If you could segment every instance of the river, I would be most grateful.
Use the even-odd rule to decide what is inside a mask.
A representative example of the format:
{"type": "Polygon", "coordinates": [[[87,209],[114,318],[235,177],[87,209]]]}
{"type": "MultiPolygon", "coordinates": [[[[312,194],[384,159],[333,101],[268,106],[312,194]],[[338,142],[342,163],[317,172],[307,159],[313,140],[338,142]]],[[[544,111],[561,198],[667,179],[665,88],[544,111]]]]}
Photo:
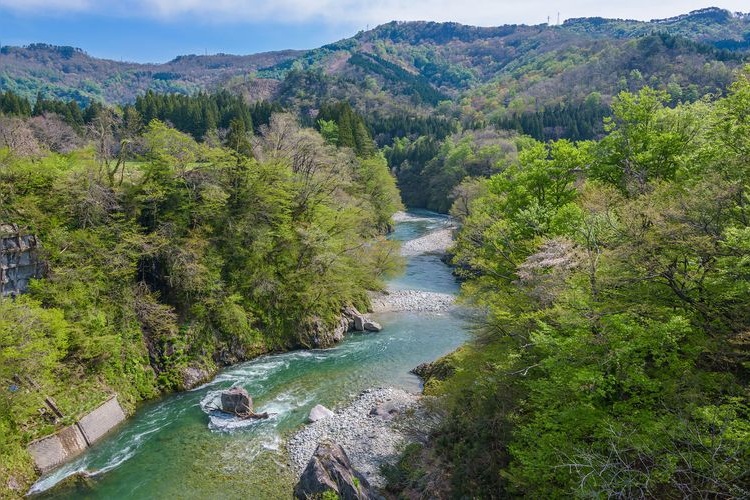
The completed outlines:
{"type": "MultiPolygon", "coordinates": [[[[353,334],[333,349],[292,352],[266,356],[225,369],[211,382],[194,390],[170,395],[142,406],[131,419],[80,457],[38,482],[34,488],[44,498],[134,499],[163,498],[289,498],[295,481],[284,452],[284,437],[303,424],[312,406],[319,403],[331,408],[346,403],[365,388],[391,386],[414,392],[421,390],[420,380],[408,371],[421,363],[433,360],[457,348],[467,339],[466,326],[461,318],[451,313],[424,313],[400,312],[371,315],[384,327],[382,332],[371,334],[353,334]],[[254,398],[256,411],[277,414],[267,420],[247,422],[242,428],[227,432],[209,429],[207,415],[201,410],[201,402],[209,393],[235,385],[245,387],[254,398]],[[90,481],[44,491],[79,470],[94,474],[90,481]]],[[[456,294],[458,287],[448,268],[434,255],[408,256],[405,272],[388,283],[394,289],[412,289],[456,294]]],[[[406,241],[446,227],[447,218],[430,212],[412,211],[398,222],[390,238],[406,241]]]]}

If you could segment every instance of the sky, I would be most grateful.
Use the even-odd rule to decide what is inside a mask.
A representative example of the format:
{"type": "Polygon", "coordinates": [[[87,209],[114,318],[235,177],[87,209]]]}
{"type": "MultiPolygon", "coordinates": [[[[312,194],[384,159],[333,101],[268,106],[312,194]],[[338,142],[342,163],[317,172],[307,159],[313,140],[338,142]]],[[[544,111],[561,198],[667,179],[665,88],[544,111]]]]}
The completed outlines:
{"type": "Polygon", "coordinates": [[[483,26],[510,24],[538,24],[561,19],[595,16],[646,20],[669,17],[710,6],[720,7],[735,12],[750,12],[750,3],[746,0],[630,0],[622,2],[598,0],[235,0],[0,0],[0,45],[25,45],[38,42],[79,47],[95,57],[138,62],[165,62],[179,55],[224,53],[247,54],[273,50],[313,48],[351,36],[358,32],[392,20],[417,20],[450,21],[483,26]]]}

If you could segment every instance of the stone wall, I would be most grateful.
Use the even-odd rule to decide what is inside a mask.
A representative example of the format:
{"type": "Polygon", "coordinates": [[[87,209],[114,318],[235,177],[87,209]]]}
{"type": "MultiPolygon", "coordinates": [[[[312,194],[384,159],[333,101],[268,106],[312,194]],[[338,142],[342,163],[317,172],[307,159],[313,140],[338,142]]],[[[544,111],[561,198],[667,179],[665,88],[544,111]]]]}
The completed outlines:
{"type": "Polygon", "coordinates": [[[32,457],[36,466],[42,474],[46,473],[63,464],[83,452],[88,446],[84,436],[77,425],[73,425],[63,429],[55,434],[35,441],[28,445],[28,450],[32,457]]]}
{"type": "Polygon", "coordinates": [[[113,398],[108,401],[96,409],[79,420],[78,425],[88,443],[92,444],[120,423],[125,420],[126,416],[124,412],[116,398],[113,398]]]}
{"type": "Polygon", "coordinates": [[[42,273],[42,267],[38,259],[38,242],[35,236],[22,234],[17,225],[9,224],[0,224],[0,296],[22,293],[26,290],[30,279],[41,277],[42,273]]]}
{"type": "Polygon", "coordinates": [[[50,436],[44,437],[29,444],[27,449],[33,459],[38,470],[44,474],[72,459],[83,452],[124,420],[126,416],[116,397],[115,395],[105,403],[83,417],[75,424],[65,428],[50,436]]]}

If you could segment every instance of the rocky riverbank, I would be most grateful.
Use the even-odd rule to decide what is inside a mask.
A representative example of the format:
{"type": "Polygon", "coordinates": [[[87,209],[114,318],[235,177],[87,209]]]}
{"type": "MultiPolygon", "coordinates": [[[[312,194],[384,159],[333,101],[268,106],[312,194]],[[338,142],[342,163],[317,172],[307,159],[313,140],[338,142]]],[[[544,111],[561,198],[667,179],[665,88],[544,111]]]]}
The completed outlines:
{"type": "Polygon", "coordinates": [[[290,458],[296,474],[301,474],[320,441],[334,441],[343,447],[355,469],[362,473],[373,486],[382,487],[386,484],[380,472],[381,465],[387,462],[392,464],[398,459],[398,455],[407,442],[414,439],[415,428],[422,434],[430,427],[430,419],[424,416],[425,411],[419,395],[392,388],[367,389],[353,401],[330,416],[308,425],[291,437],[287,444],[290,458]]]}

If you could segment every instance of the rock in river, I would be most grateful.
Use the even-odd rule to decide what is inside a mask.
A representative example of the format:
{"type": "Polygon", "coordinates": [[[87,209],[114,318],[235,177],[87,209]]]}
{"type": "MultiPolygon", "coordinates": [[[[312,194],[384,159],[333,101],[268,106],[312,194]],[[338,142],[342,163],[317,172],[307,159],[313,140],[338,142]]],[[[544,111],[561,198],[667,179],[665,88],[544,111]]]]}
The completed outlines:
{"type": "Polygon", "coordinates": [[[321,498],[325,492],[333,492],[344,500],[368,500],[381,498],[373,489],[365,477],[353,468],[343,448],[330,440],[319,444],[294,489],[294,496],[298,499],[321,498]]]}
{"type": "Polygon", "coordinates": [[[247,391],[241,387],[232,387],[232,388],[221,393],[221,410],[225,412],[237,415],[243,415],[252,414],[253,410],[253,404],[252,399],[247,391]]]}
{"type": "Polygon", "coordinates": [[[365,331],[378,332],[382,330],[381,325],[362,314],[355,308],[351,306],[345,308],[343,314],[345,317],[349,318],[351,327],[354,331],[358,331],[362,332],[365,331]]]}

